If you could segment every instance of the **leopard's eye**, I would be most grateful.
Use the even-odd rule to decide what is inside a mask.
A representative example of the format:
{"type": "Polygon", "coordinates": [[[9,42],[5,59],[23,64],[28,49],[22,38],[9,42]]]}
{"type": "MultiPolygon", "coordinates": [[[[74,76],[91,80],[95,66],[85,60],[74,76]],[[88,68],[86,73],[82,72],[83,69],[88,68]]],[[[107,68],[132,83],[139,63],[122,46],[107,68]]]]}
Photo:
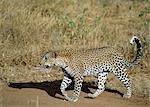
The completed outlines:
{"type": "Polygon", "coordinates": [[[45,57],[45,61],[46,60],[49,58],[45,57]]]}

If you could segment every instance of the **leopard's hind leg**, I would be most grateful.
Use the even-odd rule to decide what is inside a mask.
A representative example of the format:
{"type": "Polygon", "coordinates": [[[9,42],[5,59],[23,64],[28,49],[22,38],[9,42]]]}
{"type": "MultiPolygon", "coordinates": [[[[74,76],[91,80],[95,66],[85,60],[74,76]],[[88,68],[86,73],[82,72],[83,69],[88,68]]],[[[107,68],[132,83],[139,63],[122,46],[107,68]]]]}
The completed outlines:
{"type": "Polygon", "coordinates": [[[128,79],[128,74],[126,73],[126,69],[122,69],[122,70],[117,68],[115,71],[112,72],[116,75],[114,76],[117,76],[119,80],[123,83],[127,90],[127,93],[122,96],[125,98],[130,98],[132,93],[131,86],[131,82],[129,78],[128,79]]]}

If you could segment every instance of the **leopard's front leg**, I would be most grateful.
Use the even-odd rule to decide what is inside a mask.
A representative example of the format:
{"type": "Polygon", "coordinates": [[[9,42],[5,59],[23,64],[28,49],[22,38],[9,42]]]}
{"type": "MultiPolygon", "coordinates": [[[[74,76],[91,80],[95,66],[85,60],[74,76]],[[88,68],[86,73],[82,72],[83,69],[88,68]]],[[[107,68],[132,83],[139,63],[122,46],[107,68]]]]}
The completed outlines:
{"type": "Polygon", "coordinates": [[[65,99],[69,99],[69,98],[65,89],[71,84],[72,80],[66,76],[64,76],[64,77],[61,84],[60,89],[62,93],[65,97],[65,99]]]}
{"type": "Polygon", "coordinates": [[[76,102],[78,100],[81,90],[83,79],[84,78],[80,75],[82,74],[76,73],[74,75],[70,75],[73,76],[74,80],[74,91],[73,96],[68,97],[70,96],[68,96],[66,91],[65,90],[70,84],[71,83],[71,79],[67,78],[69,77],[64,77],[63,82],[62,80],[61,87],[60,88],[62,93],[65,97],[65,99],[69,101],[76,102]]]}
{"type": "Polygon", "coordinates": [[[94,94],[89,93],[88,96],[89,97],[94,98],[101,94],[105,89],[105,85],[104,85],[106,81],[108,73],[109,72],[99,72],[98,75],[98,88],[94,94]]]}
{"type": "Polygon", "coordinates": [[[78,99],[81,91],[83,80],[83,76],[79,73],[78,73],[74,75],[74,93],[72,97],[71,96],[71,101],[76,102],[78,99]]]}

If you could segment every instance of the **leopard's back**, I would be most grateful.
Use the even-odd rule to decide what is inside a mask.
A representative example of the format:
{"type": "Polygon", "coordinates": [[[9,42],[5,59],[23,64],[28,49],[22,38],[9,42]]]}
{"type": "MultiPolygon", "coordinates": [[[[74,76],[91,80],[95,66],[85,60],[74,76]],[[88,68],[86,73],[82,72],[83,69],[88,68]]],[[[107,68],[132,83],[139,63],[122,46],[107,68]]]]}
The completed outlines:
{"type": "MultiPolygon", "coordinates": [[[[102,66],[106,65],[112,68],[113,67],[115,67],[115,64],[120,61],[120,62],[128,64],[123,55],[117,50],[111,47],[102,47],[104,48],[91,49],[83,50],[79,50],[68,52],[67,52],[64,54],[69,56],[66,56],[66,62],[71,68],[75,70],[75,72],[83,72],[87,69],[93,69],[93,68],[102,66]]],[[[60,57],[62,55],[61,53],[60,57]]]]}

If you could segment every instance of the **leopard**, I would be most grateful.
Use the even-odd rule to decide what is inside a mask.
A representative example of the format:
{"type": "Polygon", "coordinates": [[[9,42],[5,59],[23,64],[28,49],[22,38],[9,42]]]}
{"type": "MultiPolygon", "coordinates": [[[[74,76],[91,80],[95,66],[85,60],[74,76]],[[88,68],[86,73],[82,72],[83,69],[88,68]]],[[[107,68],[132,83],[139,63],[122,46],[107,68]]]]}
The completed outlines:
{"type": "Polygon", "coordinates": [[[142,47],[141,39],[137,36],[134,35],[130,40],[130,45],[131,43],[134,47],[134,58],[130,61],[128,61],[122,53],[118,50],[114,48],[109,46],[97,48],[87,49],[70,50],[60,51],[50,51],[45,53],[40,63],[41,67],[45,69],[52,69],[52,67],[56,66],[61,68],[64,74],[63,79],[60,86],[60,90],[65,100],[73,102],[76,102],[79,98],[84,78],[87,76],[92,76],[96,77],[97,81],[97,88],[95,92],[93,93],[88,93],[87,96],[91,98],[95,98],[101,94],[105,89],[105,83],[107,79],[109,73],[111,73],[115,75],[121,82],[126,87],[127,91],[123,96],[125,98],[130,98],[132,93],[131,84],[131,80],[130,80],[127,72],[129,68],[130,68],[135,65],[139,64],[141,59],[143,50],[142,47]],[[68,96],[66,88],[72,83],[74,81],[73,92],[72,96],[68,96]]]}

